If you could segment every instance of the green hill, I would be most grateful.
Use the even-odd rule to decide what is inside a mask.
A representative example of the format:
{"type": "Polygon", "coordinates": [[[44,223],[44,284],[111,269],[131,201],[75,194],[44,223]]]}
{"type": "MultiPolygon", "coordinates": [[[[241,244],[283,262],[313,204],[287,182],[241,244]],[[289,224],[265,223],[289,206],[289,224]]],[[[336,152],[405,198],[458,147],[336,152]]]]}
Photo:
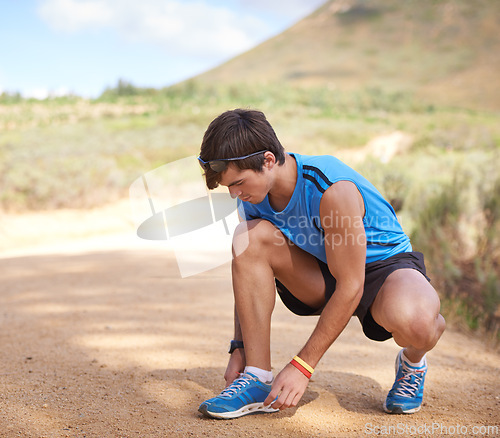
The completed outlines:
{"type": "Polygon", "coordinates": [[[494,0],[330,0],[316,11],[284,32],[241,55],[195,78],[203,82],[218,83],[286,83],[307,86],[312,85],[344,90],[362,87],[376,87],[386,90],[411,92],[424,99],[438,103],[496,110],[500,109],[500,1],[494,0]]]}

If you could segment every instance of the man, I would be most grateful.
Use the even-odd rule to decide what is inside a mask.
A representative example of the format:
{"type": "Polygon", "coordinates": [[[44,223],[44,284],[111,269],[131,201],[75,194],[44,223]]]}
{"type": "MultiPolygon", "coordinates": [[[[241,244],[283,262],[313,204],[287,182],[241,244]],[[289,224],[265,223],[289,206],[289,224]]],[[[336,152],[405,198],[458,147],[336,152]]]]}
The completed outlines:
{"type": "Polygon", "coordinates": [[[227,187],[232,197],[238,198],[240,216],[246,220],[238,226],[234,234],[232,271],[235,306],[235,330],[225,375],[226,387],[219,395],[202,403],[198,410],[209,417],[226,419],[259,412],[273,412],[297,405],[320,359],[344,329],[353,314],[358,317],[368,338],[379,341],[393,338],[402,348],[396,359],[396,380],[384,403],[384,411],[391,413],[412,413],[419,410],[422,403],[424,380],[427,369],[425,353],[434,347],[444,330],[446,322],[439,312],[440,304],[438,296],[426,277],[423,255],[414,252],[391,207],[365,178],[332,156],[309,156],[286,153],[264,114],[258,111],[236,109],[222,114],[210,124],[203,138],[199,160],[204,169],[207,187],[211,190],[220,184],[227,187]],[[289,310],[300,315],[320,315],[317,325],[306,344],[274,379],[271,371],[270,326],[276,291],[289,310]]]}

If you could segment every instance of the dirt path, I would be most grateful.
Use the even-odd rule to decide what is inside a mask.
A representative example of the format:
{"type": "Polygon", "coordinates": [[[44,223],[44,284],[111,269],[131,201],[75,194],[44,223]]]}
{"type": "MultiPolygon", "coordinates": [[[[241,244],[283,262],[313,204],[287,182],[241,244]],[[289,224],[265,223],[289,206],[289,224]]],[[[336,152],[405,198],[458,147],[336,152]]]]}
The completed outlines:
{"type": "MultiPolygon", "coordinates": [[[[245,417],[237,420],[223,421],[204,419],[197,411],[198,404],[221,389],[227,357],[226,348],[232,332],[232,302],[230,272],[227,264],[198,276],[181,279],[174,257],[166,250],[130,245],[128,238],[106,234],[103,227],[92,228],[92,233],[63,233],[59,216],[59,241],[50,238],[46,232],[33,248],[35,231],[30,239],[25,230],[26,243],[14,248],[15,233],[5,234],[0,269],[1,366],[0,373],[0,437],[265,437],[420,436],[500,436],[500,355],[480,341],[449,330],[428,358],[430,366],[423,410],[413,416],[390,416],[382,412],[381,404],[393,380],[393,363],[398,347],[391,341],[378,343],[365,339],[355,318],[321,362],[299,407],[275,414],[245,417]]],[[[293,316],[278,302],[273,319],[273,367],[278,372],[305,342],[317,319],[293,316]]],[[[128,232],[131,224],[119,220],[111,222],[114,232],[128,232]]],[[[3,218],[3,227],[11,230],[22,218],[3,218]]],[[[98,213],[89,213],[86,218],[98,217],[98,213]]],[[[65,219],[76,219],[68,212],[65,219]]]]}

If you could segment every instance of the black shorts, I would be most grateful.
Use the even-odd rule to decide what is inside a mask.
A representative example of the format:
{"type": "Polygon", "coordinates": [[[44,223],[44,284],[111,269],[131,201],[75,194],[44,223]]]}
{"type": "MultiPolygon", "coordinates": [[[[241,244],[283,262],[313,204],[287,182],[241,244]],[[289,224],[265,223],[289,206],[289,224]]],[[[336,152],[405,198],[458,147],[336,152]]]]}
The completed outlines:
{"type": "MultiPolygon", "coordinates": [[[[370,339],[378,341],[383,341],[392,337],[391,333],[375,322],[370,312],[370,308],[378,292],[389,275],[396,270],[408,268],[414,269],[422,273],[429,282],[430,280],[426,274],[423,254],[419,252],[407,252],[394,255],[387,259],[366,264],[364,290],[361,300],[354,314],[359,318],[365,335],[370,339]]],[[[289,310],[298,315],[304,316],[321,314],[324,306],[318,309],[314,309],[303,303],[294,296],[288,290],[280,281],[276,279],[276,285],[277,291],[282,301],[289,310]]],[[[326,287],[325,294],[326,302],[329,300],[335,291],[336,285],[336,281],[330,272],[327,264],[318,259],[317,260],[325,280],[326,287]]]]}

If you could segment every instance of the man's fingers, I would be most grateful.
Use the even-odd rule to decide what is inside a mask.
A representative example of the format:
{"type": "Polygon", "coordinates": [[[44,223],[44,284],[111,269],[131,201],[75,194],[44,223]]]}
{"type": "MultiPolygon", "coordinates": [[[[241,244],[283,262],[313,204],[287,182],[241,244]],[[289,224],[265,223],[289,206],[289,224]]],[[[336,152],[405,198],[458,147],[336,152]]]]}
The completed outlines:
{"type": "Polygon", "coordinates": [[[273,388],[267,397],[264,402],[264,406],[267,406],[274,402],[278,395],[281,390],[281,387],[280,389],[276,388],[273,388]]]}
{"type": "Polygon", "coordinates": [[[298,394],[290,392],[285,388],[281,388],[281,394],[276,393],[276,396],[271,392],[266,400],[264,404],[270,403],[272,408],[282,410],[294,405],[292,404],[298,394]]]}
{"type": "Polygon", "coordinates": [[[308,381],[303,374],[291,365],[284,368],[276,377],[273,383],[271,391],[264,402],[265,407],[271,405],[272,408],[283,410],[297,405],[301,398],[307,385],[308,381]]]}
{"type": "Polygon", "coordinates": [[[287,408],[295,406],[297,402],[294,403],[298,396],[298,394],[294,392],[291,392],[286,395],[282,392],[280,398],[284,397],[283,401],[278,405],[280,406],[273,404],[272,406],[281,410],[287,409],[287,408]]]}
{"type": "Polygon", "coordinates": [[[281,395],[284,388],[284,384],[282,383],[282,379],[280,374],[278,374],[274,380],[272,384],[272,388],[271,391],[268,396],[264,402],[264,405],[267,406],[271,404],[273,408],[280,408],[276,404],[278,396],[281,398],[281,395]]]}
{"type": "Polygon", "coordinates": [[[302,398],[302,394],[298,393],[297,393],[292,402],[291,407],[293,407],[297,406],[297,405],[301,399],[302,398]]]}
{"type": "Polygon", "coordinates": [[[235,372],[231,373],[228,373],[224,376],[226,383],[225,387],[228,387],[235,379],[239,377],[239,373],[235,372]]]}

